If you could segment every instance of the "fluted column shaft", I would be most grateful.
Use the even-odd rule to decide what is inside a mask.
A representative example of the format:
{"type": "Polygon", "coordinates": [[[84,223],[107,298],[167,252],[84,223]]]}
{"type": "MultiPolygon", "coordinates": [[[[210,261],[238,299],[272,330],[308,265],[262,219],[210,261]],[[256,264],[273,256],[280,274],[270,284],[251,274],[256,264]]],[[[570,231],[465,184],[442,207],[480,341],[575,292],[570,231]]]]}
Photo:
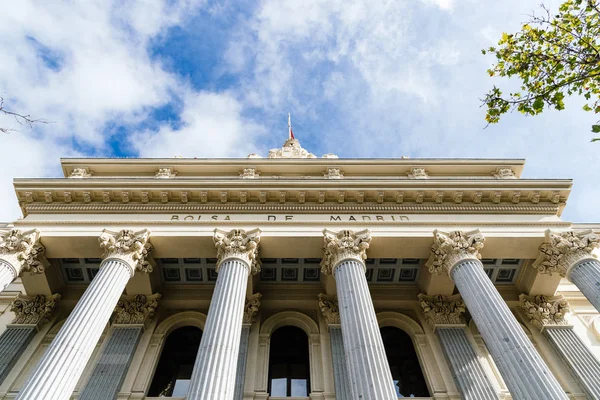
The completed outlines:
{"type": "Polygon", "coordinates": [[[108,259],[103,262],[97,275],[93,280],[46,351],[43,357],[17,396],[17,399],[28,400],[64,400],[69,399],[123,291],[132,274],[132,267],[122,260],[114,259],[108,259]]]}
{"type": "Polygon", "coordinates": [[[542,400],[567,399],[566,394],[537,352],[510,310],[484,271],[481,261],[470,259],[458,262],[451,270],[450,274],[456,285],[512,395],[514,400],[542,400]]]}
{"type": "Polygon", "coordinates": [[[549,326],[544,328],[543,333],[549,340],[553,346],[569,367],[584,389],[590,399],[600,399],[600,362],[591,352],[571,327],[553,327],[549,326]]]}
{"type": "Polygon", "coordinates": [[[344,349],[344,344],[342,331],[339,326],[329,326],[329,333],[330,337],[333,366],[336,400],[352,400],[351,385],[348,378],[348,372],[346,359],[344,349]]]}
{"type": "Polygon", "coordinates": [[[0,335],[0,385],[9,373],[15,363],[29,344],[37,332],[35,326],[8,326],[6,330],[0,335]]]}
{"type": "Polygon", "coordinates": [[[221,263],[205,326],[193,371],[187,398],[189,400],[199,400],[210,399],[229,400],[233,399],[235,389],[236,371],[242,327],[245,296],[249,273],[249,266],[245,261],[231,258],[221,263]]]}
{"type": "Polygon", "coordinates": [[[16,271],[14,267],[5,260],[0,260],[0,293],[16,278],[16,271]]]}
{"type": "Polygon", "coordinates": [[[577,264],[569,271],[568,278],[570,280],[575,284],[595,308],[600,312],[600,261],[593,259],[587,259],[577,264]]]}
{"type": "Polygon", "coordinates": [[[345,260],[338,264],[334,269],[345,353],[352,390],[352,398],[366,400],[396,400],[397,397],[392,378],[374,308],[365,276],[365,264],[356,260],[345,260]]]}
{"type": "Polygon", "coordinates": [[[241,334],[238,358],[236,372],[236,376],[234,398],[236,400],[243,400],[244,392],[245,374],[246,370],[247,356],[249,340],[250,326],[243,326],[241,334]]]}
{"type": "Polygon", "coordinates": [[[436,333],[439,339],[441,346],[450,366],[453,377],[461,394],[462,399],[467,400],[498,400],[498,396],[489,378],[479,360],[476,353],[468,339],[464,327],[445,327],[441,326],[436,328],[436,333]]]}

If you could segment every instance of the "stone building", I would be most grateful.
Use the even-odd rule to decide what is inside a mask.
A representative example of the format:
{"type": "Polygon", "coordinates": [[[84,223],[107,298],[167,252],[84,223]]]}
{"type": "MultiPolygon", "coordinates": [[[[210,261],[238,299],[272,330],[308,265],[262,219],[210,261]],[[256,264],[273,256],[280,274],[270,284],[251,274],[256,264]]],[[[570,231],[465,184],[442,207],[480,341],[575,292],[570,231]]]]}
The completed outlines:
{"type": "Polygon", "coordinates": [[[317,158],[292,138],[263,158],[255,154],[243,159],[62,159],[64,178],[15,179],[14,183],[23,218],[0,227],[0,398],[36,400],[180,398],[218,400],[244,399],[387,400],[399,398],[493,400],[600,399],[600,264],[596,258],[600,224],[574,224],[561,218],[573,183],[569,180],[520,179],[525,160],[499,159],[341,159],[332,154],[317,158]]]}

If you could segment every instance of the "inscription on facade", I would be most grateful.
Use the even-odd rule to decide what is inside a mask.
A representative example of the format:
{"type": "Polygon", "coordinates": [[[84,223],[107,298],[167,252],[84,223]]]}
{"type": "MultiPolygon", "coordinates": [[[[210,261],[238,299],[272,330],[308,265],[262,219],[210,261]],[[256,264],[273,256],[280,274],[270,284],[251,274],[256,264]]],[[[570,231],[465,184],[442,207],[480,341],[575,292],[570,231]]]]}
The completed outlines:
{"type": "Polygon", "coordinates": [[[216,214],[212,215],[204,214],[175,214],[171,216],[171,221],[186,221],[190,222],[197,221],[244,221],[248,220],[259,221],[261,220],[269,222],[298,222],[305,221],[328,222],[360,222],[358,221],[400,222],[409,221],[409,217],[405,215],[358,215],[348,214],[326,215],[310,215],[304,214],[300,215],[288,214],[267,214],[263,215],[249,214],[240,214],[236,215],[224,214],[216,214]]]}

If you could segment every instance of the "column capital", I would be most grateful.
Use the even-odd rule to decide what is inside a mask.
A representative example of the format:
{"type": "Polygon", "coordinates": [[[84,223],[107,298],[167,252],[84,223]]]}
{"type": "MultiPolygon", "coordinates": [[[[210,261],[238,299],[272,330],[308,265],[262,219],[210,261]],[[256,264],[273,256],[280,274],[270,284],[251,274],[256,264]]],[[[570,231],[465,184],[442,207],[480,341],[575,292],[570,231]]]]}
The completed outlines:
{"type": "Polygon", "coordinates": [[[335,296],[331,296],[322,293],[318,295],[319,301],[319,307],[328,325],[340,325],[341,321],[339,311],[339,307],[337,299],[335,296]]]}
{"type": "Polygon", "coordinates": [[[567,327],[571,326],[565,319],[566,314],[570,311],[569,305],[566,299],[562,296],[553,297],[541,295],[533,296],[529,296],[522,293],[519,297],[520,302],[519,306],[525,313],[530,322],[541,331],[545,328],[550,327],[567,327]]]}
{"type": "Polygon", "coordinates": [[[547,229],[545,237],[545,241],[539,248],[540,253],[533,265],[540,273],[549,274],[558,273],[563,277],[568,277],[571,268],[580,261],[587,259],[594,259],[598,257],[592,251],[600,246],[600,238],[590,230],[579,232],[570,231],[562,232],[554,232],[547,229]]]}
{"type": "Polygon", "coordinates": [[[253,275],[260,272],[260,261],[258,257],[261,231],[257,228],[247,232],[241,229],[234,229],[229,232],[215,229],[213,238],[217,252],[217,258],[218,260],[216,268],[217,272],[224,261],[231,258],[235,258],[240,259],[247,263],[249,268],[249,274],[253,275]]]}
{"type": "Polygon", "coordinates": [[[245,325],[251,325],[255,322],[255,318],[259,310],[261,303],[262,293],[256,293],[251,296],[247,298],[244,306],[243,323],[245,325]]]}
{"type": "Polygon", "coordinates": [[[40,232],[36,229],[30,230],[23,232],[17,229],[13,229],[3,234],[0,234],[0,259],[5,261],[13,268],[13,272],[15,279],[22,271],[27,271],[34,275],[39,273],[43,273],[49,262],[44,258],[45,248],[40,241],[40,232]]]}
{"type": "Polygon", "coordinates": [[[61,295],[59,294],[55,294],[50,296],[41,295],[31,296],[20,295],[10,304],[10,311],[16,314],[12,322],[13,325],[33,325],[37,327],[47,322],[51,315],[58,305],[61,295]]]}
{"type": "Polygon", "coordinates": [[[478,229],[470,232],[458,231],[446,232],[435,230],[433,234],[434,238],[434,242],[430,248],[431,254],[426,264],[430,273],[439,274],[443,271],[450,275],[452,269],[458,262],[469,259],[479,260],[481,256],[478,251],[483,248],[485,238],[478,229]]]}
{"type": "Polygon", "coordinates": [[[434,328],[442,325],[463,326],[465,325],[464,314],[466,311],[466,306],[460,294],[450,296],[438,295],[430,296],[423,294],[419,294],[418,297],[426,318],[431,327],[434,328]]]}
{"type": "Polygon", "coordinates": [[[122,296],[115,307],[114,313],[115,313],[113,324],[119,325],[124,324],[129,325],[133,324],[138,325],[143,325],[147,319],[153,317],[159,301],[162,296],[158,293],[151,295],[142,295],[122,296]]]}
{"type": "Polygon", "coordinates": [[[118,259],[128,264],[132,270],[130,272],[133,277],[135,270],[147,273],[153,272],[153,262],[149,256],[153,249],[153,247],[149,241],[150,232],[146,229],[136,232],[127,229],[116,232],[105,229],[99,238],[100,247],[104,249],[103,259],[118,259]]]}
{"type": "Polygon", "coordinates": [[[321,269],[322,273],[332,275],[335,269],[342,261],[349,260],[354,260],[359,262],[364,265],[364,260],[367,258],[366,251],[369,247],[372,238],[368,229],[357,232],[349,230],[343,230],[336,233],[325,228],[323,231],[324,236],[323,257],[321,264],[321,269]]]}

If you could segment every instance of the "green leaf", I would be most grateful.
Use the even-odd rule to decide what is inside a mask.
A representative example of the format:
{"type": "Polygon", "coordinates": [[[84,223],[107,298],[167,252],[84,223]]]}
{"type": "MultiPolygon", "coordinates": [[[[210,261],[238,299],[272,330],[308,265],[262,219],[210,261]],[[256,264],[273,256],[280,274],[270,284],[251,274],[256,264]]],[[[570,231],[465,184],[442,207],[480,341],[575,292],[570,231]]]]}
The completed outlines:
{"type": "Polygon", "coordinates": [[[600,133],[600,125],[592,125],[592,132],[595,133],[600,133]]]}
{"type": "Polygon", "coordinates": [[[543,110],[544,104],[544,100],[540,97],[538,97],[534,102],[532,105],[532,107],[536,112],[540,112],[543,110]]]}

